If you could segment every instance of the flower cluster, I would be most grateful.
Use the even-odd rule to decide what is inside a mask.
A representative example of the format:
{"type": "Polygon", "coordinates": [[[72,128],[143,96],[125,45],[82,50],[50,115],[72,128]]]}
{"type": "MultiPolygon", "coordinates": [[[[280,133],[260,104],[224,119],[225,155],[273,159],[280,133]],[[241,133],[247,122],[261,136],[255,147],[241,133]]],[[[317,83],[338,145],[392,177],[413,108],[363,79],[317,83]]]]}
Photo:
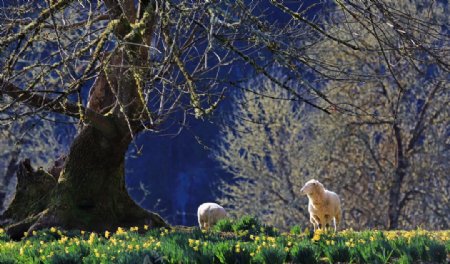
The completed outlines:
{"type": "Polygon", "coordinates": [[[4,229],[0,229],[0,262],[29,263],[79,262],[102,263],[118,262],[122,263],[137,262],[134,258],[148,255],[155,259],[162,256],[170,263],[181,263],[220,259],[221,262],[228,263],[270,262],[275,259],[279,262],[289,262],[296,263],[305,259],[310,261],[345,262],[353,261],[358,262],[377,261],[383,258],[388,263],[395,262],[401,258],[407,258],[415,262],[445,263],[447,259],[450,231],[428,231],[420,229],[407,231],[380,231],[376,230],[357,232],[350,229],[335,233],[318,230],[311,235],[307,230],[302,232],[268,235],[264,227],[259,233],[253,231],[241,237],[242,229],[235,232],[201,231],[195,228],[173,229],[151,229],[147,226],[140,227],[118,228],[115,232],[106,230],[101,233],[82,231],[66,231],[53,227],[47,230],[26,233],[22,241],[9,241],[4,229]],[[388,255],[382,252],[393,252],[388,255]]]}

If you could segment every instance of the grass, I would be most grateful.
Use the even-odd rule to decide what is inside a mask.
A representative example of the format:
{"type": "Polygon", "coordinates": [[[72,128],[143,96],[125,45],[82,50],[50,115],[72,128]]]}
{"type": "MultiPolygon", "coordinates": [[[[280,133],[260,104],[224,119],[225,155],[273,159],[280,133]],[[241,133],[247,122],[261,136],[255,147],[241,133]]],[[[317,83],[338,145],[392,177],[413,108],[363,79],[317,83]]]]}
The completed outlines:
{"type": "Polygon", "coordinates": [[[120,228],[114,231],[99,234],[81,231],[65,231],[54,228],[29,234],[21,241],[11,241],[0,228],[0,263],[201,263],[339,263],[448,263],[450,252],[450,231],[428,231],[419,229],[410,231],[385,231],[371,230],[360,232],[346,230],[336,233],[311,232],[296,226],[288,233],[281,233],[274,228],[261,224],[258,220],[251,217],[244,217],[236,221],[226,220],[220,222],[209,232],[201,231],[197,228],[182,228],[150,230],[146,227],[135,227],[127,230],[120,228]]]}

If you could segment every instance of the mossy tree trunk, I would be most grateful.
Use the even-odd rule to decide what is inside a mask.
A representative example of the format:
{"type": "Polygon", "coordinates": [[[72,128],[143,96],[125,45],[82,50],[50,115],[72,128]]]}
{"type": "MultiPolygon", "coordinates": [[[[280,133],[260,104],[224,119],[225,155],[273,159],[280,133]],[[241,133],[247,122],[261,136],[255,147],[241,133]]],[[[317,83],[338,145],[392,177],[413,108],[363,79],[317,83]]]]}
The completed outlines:
{"type": "MultiPolygon", "coordinates": [[[[15,238],[21,237],[23,232],[55,226],[67,229],[79,229],[96,231],[111,230],[120,227],[147,225],[151,227],[168,226],[161,217],[139,207],[128,195],[125,184],[124,169],[125,155],[132,138],[148,125],[148,121],[153,119],[144,99],[142,92],[144,69],[148,62],[148,49],[156,19],[153,12],[156,7],[155,1],[140,1],[138,10],[134,9],[134,1],[128,1],[121,7],[120,1],[108,0],[105,4],[114,23],[109,24],[112,28],[109,32],[124,43],[134,43],[134,45],[121,44],[109,51],[98,48],[94,57],[99,57],[101,69],[90,91],[88,103],[79,116],[82,126],[69,151],[62,170],[57,177],[53,176],[55,170],[51,168],[51,174],[42,171],[36,172],[28,167],[26,176],[19,179],[16,195],[10,207],[0,221],[9,225],[7,231],[15,238]],[[139,17],[139,26],[142,30],[135,31],[129,23],[133,23],[139,17]]],[[[32,103],[39,107],[46,99],[34,97],[32,103]]],[[[71,112],[82,109],[72,105],[71,112]]],[[[5,90],[16,89],[10,85],[5,90]]],[[[105,40],[107,35],[101,36],[105,40]]]]}
{"type": "Polygon", "coordinates": [[[130,198],[126,189],[124,175],[124,168],[125,154],[132,137],[125,135],[120,135],[112,139],[103,135],[101,131],[92,126],[85,126],[72,144],[63,169],[57,180],[49,174],[42,171],[35,172],[28,168],[27,176],[19,176],[19,182],[16,196],[3,217],[12,219],[11,223],[7,228],[8,233],[14,238],[21,238],[23,232],[55,226],[67,229],[78,229],[95,231],[112,230],[121,227],[149,225],[151,227],[160,227],[168,225],[158,215],[147,211],[141,208],[130,198]]]}
{"type": "Polygon", "coordinates": [[[41,228],[46,226],[59,225],[65,228],[75,228],[89,230],[110,230],[122,226],[146,225],[155,226],[165,226],[164,222],[160,217],[141,208],[130,198],[126,189],[124,177],[124,168],[125,154],[131,140],[130,136],[121,136],[111,139],[105,136],[93,126],[87,126],[80,133],[72,145],[63,170],[59,178],[58,183],[52,195],[49,205],[49,211],[42,215],[32,228],[41,228]]]}

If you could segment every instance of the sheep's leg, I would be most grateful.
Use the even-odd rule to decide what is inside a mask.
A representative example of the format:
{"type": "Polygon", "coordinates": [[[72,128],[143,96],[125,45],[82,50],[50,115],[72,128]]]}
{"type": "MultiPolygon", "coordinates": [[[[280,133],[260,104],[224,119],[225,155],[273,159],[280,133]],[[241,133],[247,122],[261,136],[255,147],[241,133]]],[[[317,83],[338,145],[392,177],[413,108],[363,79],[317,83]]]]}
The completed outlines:
{"type": "Polygon", "coordinates": [[[199,219],[199,223],[200,229],[204,229],[206,224],[204,221],[200,220],[199,219]]]}
{"type": "Polygon", "coordinates": [[[316,214],[314,217],[314,219],[316,222],[317,226],[319,230],[323,228],[321,220],[316,214]]]}
{"type": "Polygon", "coordinates": [[[310,222],[313,224],[314,232],[316,231],[318,223],[316,221],[312,215],[310,218],[310,222]]]}
{"type": "Polygon", "coordinates": [[[325,223],[324,228],[327,232],[330,228],[330,222],[331,218],[330,220],[330,215],[324,215],[325,223]]]}
{"type": "Polygon", "coordinates": [[[315,227],[314,232],[316,229],[320,229],[324,226],[322,225],[321,224],[321,220],[317,215],[313,215],[312,218],[315,223],[315,227]]]}
{"type": "Polygon", "coordinates": [[[319,229],[320,228],[325,230],[326,228],[327,222],[325,217],[321,217],[323,218],[319,220],[321,220],[320,223],[319,229]]]}
{"type": "Polygon", "coordinates": [[[337,231],[337,227],[339,226],[341,219],[341,213],[339,212],[335,217],[334,225],[335,231],[337,231]]]}

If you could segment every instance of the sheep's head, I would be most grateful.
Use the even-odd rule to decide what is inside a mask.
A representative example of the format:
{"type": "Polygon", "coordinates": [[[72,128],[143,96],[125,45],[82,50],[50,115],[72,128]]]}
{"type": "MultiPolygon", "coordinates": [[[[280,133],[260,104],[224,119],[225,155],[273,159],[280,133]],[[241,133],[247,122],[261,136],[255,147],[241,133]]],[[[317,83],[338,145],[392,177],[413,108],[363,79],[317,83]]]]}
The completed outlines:
{"type": "Polygon", "coordinates": [[[301,193],[304,195],[310,195],[322,192],[324,189],[324,188],[323,184],[318,181],[314,179],[312,179],[305,183],[305,184],[301,190],[301,193]]]}

